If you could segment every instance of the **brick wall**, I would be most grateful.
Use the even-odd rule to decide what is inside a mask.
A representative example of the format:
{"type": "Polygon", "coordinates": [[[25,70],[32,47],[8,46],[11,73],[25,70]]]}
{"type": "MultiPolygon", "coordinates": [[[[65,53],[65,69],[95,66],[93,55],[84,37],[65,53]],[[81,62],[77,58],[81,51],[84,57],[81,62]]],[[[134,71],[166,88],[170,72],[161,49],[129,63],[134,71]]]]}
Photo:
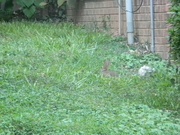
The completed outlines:
{"type": "MultiPolygon", "coordinates": [[[[68,8],[67,12],[69,20],[73,20],[75,23],[79,23],[84,25],[87,27],[97,29],[103,29],[107,30],[113,34],[115,35],[119,34],[124,35],[126,35],[126,16],[125,12],[121,9],[121,27],[119,31],[119,10],[117,2],[117,0],[84,0],[78,2],[76,10],[72,8],[68,8]]],[[[155,36],[155,52],[161,55],[164,59],[168,59],[168,53],[169,49],[168,44],[166,19],[168,15],[168,0],[154,0],[154,14],[155,36]]],[[[133,14],[134,22],[134,35],[138,38],[141,43],[147,42],[151,42],[150,9],[150,0],[143,0],[142,8],[133,14]]],[[[133,0],[133,10],[137,9],[139,7],[141,0],[133,0]]],[[[123,8],[125,8],[125,0],[121,0],[123,8]]]]}

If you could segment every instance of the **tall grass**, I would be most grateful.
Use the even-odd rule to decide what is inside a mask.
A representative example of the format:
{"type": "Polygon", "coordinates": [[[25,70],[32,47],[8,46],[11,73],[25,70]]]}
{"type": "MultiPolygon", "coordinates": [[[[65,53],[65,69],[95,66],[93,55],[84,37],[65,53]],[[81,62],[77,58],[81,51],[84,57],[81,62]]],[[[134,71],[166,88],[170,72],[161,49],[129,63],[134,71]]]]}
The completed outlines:
{"type": "Polygon", "coordinates": [[[132,48],[121,41],[122,37],[113,37],[106,33],[88,31],[79,26],[75,26],[70,23],[53,24],[49,23],[28,22],[24,21],[22,22],[0,23],[0,50],[2,55],[0,57],[0,109],[0,133],[3,134],[101,134],[105,135],[114,134],[159,134],[166,135],[173,134],[175,135],[179,133],[180,129],[179,119],[177,117],[179,114],[179,92],[177,83],[171,83],[171,79],[177,74],[174,66],[166,67],[167,63],[154,54],[138,55],[128,53],[128,49],[132,48]],[[102,65],[102,61],[108,57],[111,61],[110,69],[117,71],[121,76],[117,78],[103,77],[99,74],[99,69],[102,65]],[[137,72],[138,68],[144,64],[149,64],[157,70],[150,77],[138,77],[137,72]],[[171,113],[177,114],[172,118],[171,113]]]}

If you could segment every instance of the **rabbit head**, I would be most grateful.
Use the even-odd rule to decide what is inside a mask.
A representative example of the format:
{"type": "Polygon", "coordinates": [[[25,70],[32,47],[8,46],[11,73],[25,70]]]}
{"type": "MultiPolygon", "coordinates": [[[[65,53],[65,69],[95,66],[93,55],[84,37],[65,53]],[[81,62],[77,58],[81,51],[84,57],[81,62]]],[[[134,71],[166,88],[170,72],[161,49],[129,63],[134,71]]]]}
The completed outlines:
{"type": "Polygon", "coordinates": [[[110,60],[106,59],[108,60],[104,60],[104,62],[102,63],[104,63],[102,67],[101,66],[100,71],[107,71],[108,69],[109,63],[110,65],[110,60]]]}
{"type": "Polygon", "coordinates": [[[102,74],[104,76],[109,76],[118,77],[118,75],[115,71],[109,70],[108,69],[109,63],[110,65],[110,60],[106,59],[106,61],[105,59],[103,63],[105,64],[100,68],[101,75],[102,74]]]}

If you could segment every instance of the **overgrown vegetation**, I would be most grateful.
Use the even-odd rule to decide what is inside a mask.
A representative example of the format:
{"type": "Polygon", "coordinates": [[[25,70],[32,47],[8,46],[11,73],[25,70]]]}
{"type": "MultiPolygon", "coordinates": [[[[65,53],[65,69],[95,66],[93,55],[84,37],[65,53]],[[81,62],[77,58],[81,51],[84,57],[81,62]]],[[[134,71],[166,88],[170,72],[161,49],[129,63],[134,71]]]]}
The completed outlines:
{"type": "Polygon", "coordinates": [[[180,131],[180,121],[179,117],[180,104],[180,91],[178,88],[177,78],[173,78],[176,73],[175,67],[172,65],[168,67],[167,62],[162,60],[156,55],[150,53],[144,54],[129,53],[129,49],[136,49],[132,46],[128,46],[122,42],[123,38],[119,36],[115,37],[105,33],[88,31],[79,26],[75,26],[70,23],[62,23],[58,24],[31,22],[22,22],[0,23],[0,52],[1,50],[0,60],[0,134],[69,134],[87,134],[93,134],[114,135],[118,134],[127,135],[131,134],[170,135],[178,135],[180,131]],[[117,71],[121,77],[116,78],[110,77],[103,77],[99,74],[99,70],[102,65],[103,60],[107,58],[111,60],[110,69],[117,71]],[[137,75],[138,68],[146,64],[157,70],[148,77],[141,77],[137,75]],[[173,83],[172,79],[176,80],[173,83]]]}
{"type": "MultiPolygon", "coordinates": [[[[64,21],[66,18],[66,1],[56,0],[47,0],[49,1],[43,0],[0,0],[0,20],[9,21],[14,19],[15,18],[22,19],[22,18],[26,19],[43,20],[47,20],[56,19],[59,21],[64,21]],[[42,13],[43,11],[44,13],[44,14],[42,13]]],[[[67,4],[70,4],[74,2],[68,1],[67,4]]]]}
{"type": "Polygon", "coordinates": [[[35,12],[37,7],[43,7],[47,4],[44,2],[43,1],[45,0],[0,0],[0,5],[2,1],[3,4],[4,2],[4,6],[0,13],[3,18],[2,18],[3,20],[6,16],[3,14],[9,14],[11,16],[13,15],[14,9],[13,9],[15,5],[13,4],[16,3],[19,7],[20,5],[20,8],[16,10],[22,10],[23,13],[29,18],[33,16],[35,12]]]}
{"type": "Polygon", "coordinates": [[[169,36],[169,41],[171,49],[170,51],[171,55],[171,58],[175,60],[180,64],[180,0],[169,0],[171,1],[171,5],[170,10],[172,13],[172,15],[168,17],[168,23],[171,25],[169,29],[168,28],[169,36]]]}

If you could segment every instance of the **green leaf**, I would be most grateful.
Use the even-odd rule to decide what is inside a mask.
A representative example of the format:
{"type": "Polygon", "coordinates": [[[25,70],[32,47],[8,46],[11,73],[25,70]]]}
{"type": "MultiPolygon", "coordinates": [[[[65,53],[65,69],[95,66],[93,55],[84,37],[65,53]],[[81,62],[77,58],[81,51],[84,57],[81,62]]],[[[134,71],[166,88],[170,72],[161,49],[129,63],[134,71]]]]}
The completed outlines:
{"type": "Polygon", "coordinates": [[[16,3],[21,6],[24,7],[25,5],[23,1],[24,0],[16,0],[16,3]]]}
{"type": "Polygon", "coordinates": [[[4,7],[4,10],[7,11],[13,11],[13,0],[6,0],[4,7]]]}
{"type": "Polygon", "coordinates": [[[48,3],[43,0],[35,0],[34,2],[35,6],[42,7],[46,6],[48,3]]]}
{"type": "Polygon", "coordinates": [[[24,4],[28,7],[29,7],[34,4],[34,0],[23,0],[24,4]]]}
{"type": "Polygon", "coordinates": [[[49,3],[44,2],[40,2],[42,3],[39,3],[39,6],[43,7],[47,5],[49,3]]]}
{"type": "Polygon", "coordinates": [[[76,7],[77,1],[78,0],[68,0],[67,3],[70,7],[76,7]]]}
{"type": "Polygon", "coordinates": [[[68,0],[57,0],[58,7],[59,7],[66,1],[68,0]]]}
{"type": "Polygon", "coordinates": [[[4,0],[0,0],[0,2],[6,1],[4,0]]]}
{"type": "Polygon", "coordinates": [[[59,7],[65,2],[67,2],[67,6],[68,5],[71,7],[76,7],[77,1],[78,0],[57,0],[58,7],[59,7]]]}
{"type": "Polygon", "coordinates": [[[36,9],[35,6],[32,5],[31,7],[23,9],[23,13],[29,18],[33,16],[32,15],[35,13],[36,9]]]}
{"type": "Polygon", "coordinates": [[[34,0],[16,0],[16,3],[21,6],[23,7],[27,6],[25,7],[29,7],[33,5],[34,4],[34,0]]]}

